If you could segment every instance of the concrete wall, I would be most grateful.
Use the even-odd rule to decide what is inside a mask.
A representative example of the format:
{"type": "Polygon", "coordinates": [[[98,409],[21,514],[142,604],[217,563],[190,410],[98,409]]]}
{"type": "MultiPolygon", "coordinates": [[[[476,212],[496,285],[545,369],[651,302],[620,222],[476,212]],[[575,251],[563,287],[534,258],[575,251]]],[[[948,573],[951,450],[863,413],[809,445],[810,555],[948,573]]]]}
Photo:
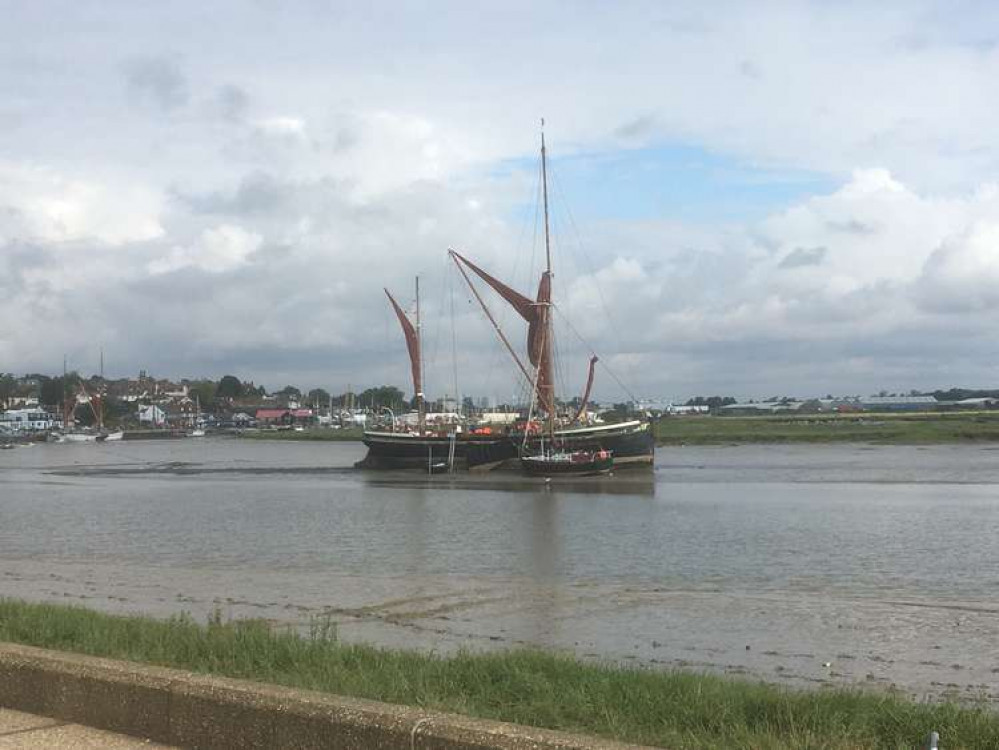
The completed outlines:
{"type": "Polygon", "coordinates": [[[172,745],[210,750],[284,748],[353,750],[397,748],[411,750],[516,750],[537,749],[620,750],[632,746],[570,734],[320,693],[189,673],[183,671],[0,643],[0,706],[141,737],[172,745]]]}

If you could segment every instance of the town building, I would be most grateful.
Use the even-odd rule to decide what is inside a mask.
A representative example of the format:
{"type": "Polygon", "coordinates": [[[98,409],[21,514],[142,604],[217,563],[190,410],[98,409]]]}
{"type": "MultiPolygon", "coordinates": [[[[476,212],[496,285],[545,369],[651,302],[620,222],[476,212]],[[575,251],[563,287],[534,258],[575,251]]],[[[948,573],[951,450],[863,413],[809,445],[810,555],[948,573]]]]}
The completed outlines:
{"type": "Polygon", "coordinates": [[[62,421],[52,414],[43,410],[35,408],[33,409],[14,409],[0,413],[0,429],[9,432],[22,432],[50,430],[62,426],[62,421]]]}

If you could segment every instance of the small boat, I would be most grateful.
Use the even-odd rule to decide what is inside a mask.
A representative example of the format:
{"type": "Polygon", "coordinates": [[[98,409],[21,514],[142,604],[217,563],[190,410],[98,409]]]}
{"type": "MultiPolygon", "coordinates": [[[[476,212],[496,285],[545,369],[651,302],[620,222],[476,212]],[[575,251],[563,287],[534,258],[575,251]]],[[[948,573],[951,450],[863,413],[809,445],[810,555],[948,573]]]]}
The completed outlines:
{"type": "Polygon", "coordinates": [[[200,397],[196,395],[196,415],[191,429],[187,434],[188,437],[196,438],[199,437],[204,437],[206,433],[202,425],[200,406],[200,397]]]}
{"type": "Polygon", "coordinates": [[[102,440],[102,435],[96,432],[82,431],[64,431],[58,438],[58,442],[84,443],[87,442],[97,442],[102,440]]]}
{"type": "Polygon", "coordinates": [[[613,453],[599,448],[598,450],[553,451],[521,456],[521,465],[526,474],[550,476],[555,475],[588,476],[608,474],[613,469],[613,453]]]}

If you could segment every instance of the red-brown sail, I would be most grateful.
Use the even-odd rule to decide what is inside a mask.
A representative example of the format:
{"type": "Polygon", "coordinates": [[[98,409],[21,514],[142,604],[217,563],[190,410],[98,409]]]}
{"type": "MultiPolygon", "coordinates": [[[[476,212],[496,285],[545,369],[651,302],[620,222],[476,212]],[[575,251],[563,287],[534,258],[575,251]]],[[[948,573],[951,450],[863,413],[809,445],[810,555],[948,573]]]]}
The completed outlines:
{"type": "Polygon", "coordinates": [[[398,318],[404,333],[411,362],[414,393],[419,403],[423,398],[420,359],[420,341],[416,329],[406,314],[397,303],[390,293],[385,289],[386,294],[391,303],[398,318]]]}
{"type": "Polygon", "coordinates": [[[536,300],[532,300],[509,287],[458,253],[452,251],[453,256],[470,269],[491,287],[518,312],[528,324],[527,351],[531,364],[538,369],[536,389],[540,405],[548,414],[554,414],[554,397],[553,364],[551,355],[552,343],[549,339],[549,313],[551,301],[551,274],[547,271],[543,273],[539,285],[536,300]]]}
{"type": "Polygon", "coordinates": [[[587,381],[579,408],[572,420],[572,424],[577,423],[586,410],[588,403],[594,379],[595,369],[595,365],[600,359],[595,355],[590,358],[587,381]]]}

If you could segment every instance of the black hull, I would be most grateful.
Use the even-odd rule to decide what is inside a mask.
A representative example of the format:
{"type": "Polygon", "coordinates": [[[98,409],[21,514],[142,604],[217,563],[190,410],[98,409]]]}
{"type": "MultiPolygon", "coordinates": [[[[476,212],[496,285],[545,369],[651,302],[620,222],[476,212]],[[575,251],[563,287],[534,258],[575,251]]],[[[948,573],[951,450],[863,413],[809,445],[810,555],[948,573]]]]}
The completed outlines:
{"type": "Polygon", "coordinates": [[[613,467],[613,458],[609,457],[576,463],[564,461],[533,460],[529,458],[521,458],[521,466],[525,473],[536,476],[578,476],[582,477],[603,475],[609,473],[613,467]]]}
{"type": "MultiPolygon", "coordinates": [[[[433,437],[427,436],[413,437],[400,433],[366,433],[363,440],[368,449],[366,457],[354,465],[358,468],[373,469],[405,469],[409,468],[431,471],[435,465],[448,462],[451,455],[452,441],[449,437],[433,437]]],[[[467,469],[467,451],[472,446],[487,453],[491,445],[505,445],[509,442],[505,437],[459,436],[453,442],[455,468],[467,469]]]]}
{"type": "MultiPolygon", "coordinates": [[[[556,434],[560,447],[566,450],[606,450],[613,453],[615,470],[640,466],[651,467],[654,457],[654,438],[649,423],[628,423],[620,426],[612,425],[561,431],[556,434]]],[[[359,468],[380,469],[414,468],[426,471],[433,464],[448,461],[451,445],[449,437],[412,437],[399,433],[367,433],[363,440],[368,449],[368,455],[355,465],[359,468]]],[[[502,436],[484,436],[460,435],[454,442],[454,468],[484,471],[518,463],[523,442],[523,435],[510,434],[502,436]]],[[[541,451],[540,439],[528,439],[527,451],[534,454],[541,451]]]]}

